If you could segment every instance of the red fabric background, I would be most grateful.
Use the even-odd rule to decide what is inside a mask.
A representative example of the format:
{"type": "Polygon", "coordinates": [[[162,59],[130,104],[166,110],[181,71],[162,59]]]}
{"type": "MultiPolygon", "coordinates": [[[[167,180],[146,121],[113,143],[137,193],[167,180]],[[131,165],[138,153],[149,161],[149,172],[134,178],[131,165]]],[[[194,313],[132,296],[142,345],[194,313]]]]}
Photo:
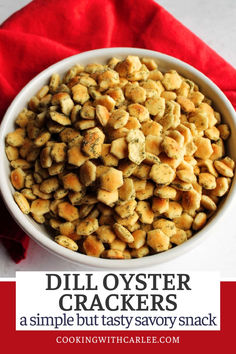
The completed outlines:
{"type": "MultiPolygon", "coordinates": [[[[10,17],[0,28],[0,91],[1,95],[0,106],[0,117],[2,117],[6,109],[14,97],[28,81],[41,71],[52,64],[66,57],[88,50],[106,47],[128,46],[151,49],[171,55],[192,65],[201,71],[211,79],[221,88],[236,108],[236,70],[166,11],[152,0],[35,0],[27,6],[10,17]]],[[[10,230],[0,229],[0,235],[8,239],[7,244],[10,254],[16,262],[24,258],[27,245],[26,237],[11,220],[12,226],[10,230]],[[17,242],[10,241],[17,238],[17,242]]],[[[2,206],[1,219],[5,219],[7,212],[2,206]]]]}

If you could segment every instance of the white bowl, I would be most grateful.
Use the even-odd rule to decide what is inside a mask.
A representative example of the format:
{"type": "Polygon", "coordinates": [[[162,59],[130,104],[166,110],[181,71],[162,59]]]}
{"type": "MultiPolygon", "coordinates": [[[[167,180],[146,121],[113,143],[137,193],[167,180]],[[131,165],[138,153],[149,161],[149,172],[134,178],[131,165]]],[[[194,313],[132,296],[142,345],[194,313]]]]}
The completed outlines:
{"type": "Polygon", "coordinates": [[[227,150],[229,155],[236,161],[236,114],[231,104],[219,88],[210,80],[204,75],[194,68],[187,64],[175,58],[150,50],[131,48],[106,48],[85,52],[65,59],[51,66],[42,72],[26,85],[13,101],[6,113],[1,124],[0,133],[0,187],[2,195],[8,209],[15,220],[22,229],[33,239],[43,247],[55,254],[71,262],[86,266],[90,268],[121,269],[131,269],[156,265],[168,261],[189,251],[206,238],[207,234],[212,233],[219,220],[230,207],[235,193],[235,177],[230,190],[230,191],[225,199],[221,203],[218,211],[203,229],[186,242],[165,252],[138,259],[120,260],[101,259],[80,254],[64,248],[56,243],[45,230],[44,226],[38,224],[29,216],[23,214],[16,204],[13,198],[13,188],[9,179],[10,170],[8,161],[5,154],[5,138],[8,133],[14,130],[14,124],[17,114],[26,106],[28,101],[43,85],[47,83],[51,75],[56,72],[60,74],[64,73],[76,63],[83,65],[90,63],[105,63],[109,58],[114,56],[122,58],[130,54],[142,57],[150,57],[156,60],[161,71],[166,71],[170,69],[174,69],[187,78],[192,80],[199,85],[201,91],[213,101],[215,109],[221,113],[223,118],[224,122],[228,123],[231,129],[231,136],[227,144],[227,150]]]}

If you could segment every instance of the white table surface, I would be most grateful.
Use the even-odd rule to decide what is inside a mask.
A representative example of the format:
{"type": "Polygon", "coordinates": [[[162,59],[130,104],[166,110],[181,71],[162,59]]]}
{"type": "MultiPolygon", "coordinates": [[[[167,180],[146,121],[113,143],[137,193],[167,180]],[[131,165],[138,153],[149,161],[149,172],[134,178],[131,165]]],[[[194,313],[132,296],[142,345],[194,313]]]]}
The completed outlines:
{"type": "MultiPolygon", "coordinates": [[[[159,0],[158,3],[164,7],[178,19],[214,49],[223,57],[236,68],[236,0],[196,0],[192,1],[180,0],[159,0]]],[[[235,200],[230,212],[221,219],[216,230],[206,240],[193,250],[182,256],[167,263],[147,269],[160,272],[187,271],[219,271],[222,279],[231,279],[236,277],[236,221],[235,212],[236,202],[235,200]]],[[[27,258],[17,265],[10,258],[0,242],[0,277],[15,277],[15,271],[44,270],[60,271],[81,270],[84,268],[65,261],[51,254],[39,246],[31,239],[29,247],[27,258]]],[[[0,0],[0,23],[2,22],[13,13],[31,1],[25,0],[10,1],[8,0],[0,0]]]]}

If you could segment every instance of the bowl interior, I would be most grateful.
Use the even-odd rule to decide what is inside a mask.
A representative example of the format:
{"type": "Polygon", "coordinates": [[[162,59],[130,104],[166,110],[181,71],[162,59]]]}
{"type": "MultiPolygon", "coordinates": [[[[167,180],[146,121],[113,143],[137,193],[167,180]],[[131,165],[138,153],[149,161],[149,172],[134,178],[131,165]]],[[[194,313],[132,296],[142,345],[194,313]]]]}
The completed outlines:
{"type": "Polygon", "coordinates": [[[0,135],[0,186],[2,195],[7,207],[15,220],[26,233],[43,247],[56,254],[72,262],[85,265],[93,268],[126,269],[155,265],[172,259],[186,252],[202,240],[202,236],[209,232],[219,219],[219,213],[225,212],[232,202],[234,191],[235,177],[230,191],[226,198],[222,202],[217,212],[204,228],[204,229],[183,244],[163,253],[145,257],[140,259],[122,260],[123,261],[95,258],[83,255],[64,248],[55,243],[46,230],[44,226],[38,224],[29,216],[22,214],[15,202],[12,195],[14,191],[9,179],[10,171],[9,162],[5,154],[5,136],[15,128],[14,123],[18,114],[27,104],[29,100],[43,85],[47,83],[51,75],[56,72],[62,75],[71,67],[77,63],[84,65],[91,63],[104,63],[110,58],[114,56],[121,58],[125,57],[129,54],[154,58],[158,64],[159,69],[164,72],[171,69],[175,69],[182,75],[198,84],[201,91],[209,98],[213,101],[213,105],[215,110],[220,112],[224,121],[231,127],[231,136],[227,143],[227,153],[236,161],[236,125],[235,112],[231,104],[215,84],[194,68],[172,57],[156,52],[142,49],[128,48],[106,48],[82,53],[68,58],[49,67],[27,84],[14,100],[7,111],[1,124],[0,135]]]}

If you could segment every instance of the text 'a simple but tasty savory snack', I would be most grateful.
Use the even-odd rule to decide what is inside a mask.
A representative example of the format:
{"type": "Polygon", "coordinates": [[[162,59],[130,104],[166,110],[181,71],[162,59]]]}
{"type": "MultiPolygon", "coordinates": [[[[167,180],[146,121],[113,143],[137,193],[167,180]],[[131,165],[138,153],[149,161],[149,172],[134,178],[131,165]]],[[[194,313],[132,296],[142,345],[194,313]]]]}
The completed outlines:
{"type": "Polygon", "coordinates": [[[16,120],[17,129],[6,136],[6,153],[12,168],[10,179],[15,190],[14,199],[23,213],[30,214],[37,223],[45,224],[57,243],[69,249],[91,256],[115,259],[126,259],[145,256],[165,251],[184,242],[205,225],[207,221],[215,212],[220,199],[228,192],[234,172],[234,161],[226,155],[224,143],[230,136],[229,126],[221,122],[221,115],[212,108],[211,101],[202,94],[195,83],[181,76],[174,69],[162,74],[154,60],[130,55],[124,59],[111,58],[106,65],[90,64],[84,67],[76,65],[70,69],[62,80],[58,74],[53,74],[49,82],[29,101],[28,106],[20,112],[16,120]]]}

